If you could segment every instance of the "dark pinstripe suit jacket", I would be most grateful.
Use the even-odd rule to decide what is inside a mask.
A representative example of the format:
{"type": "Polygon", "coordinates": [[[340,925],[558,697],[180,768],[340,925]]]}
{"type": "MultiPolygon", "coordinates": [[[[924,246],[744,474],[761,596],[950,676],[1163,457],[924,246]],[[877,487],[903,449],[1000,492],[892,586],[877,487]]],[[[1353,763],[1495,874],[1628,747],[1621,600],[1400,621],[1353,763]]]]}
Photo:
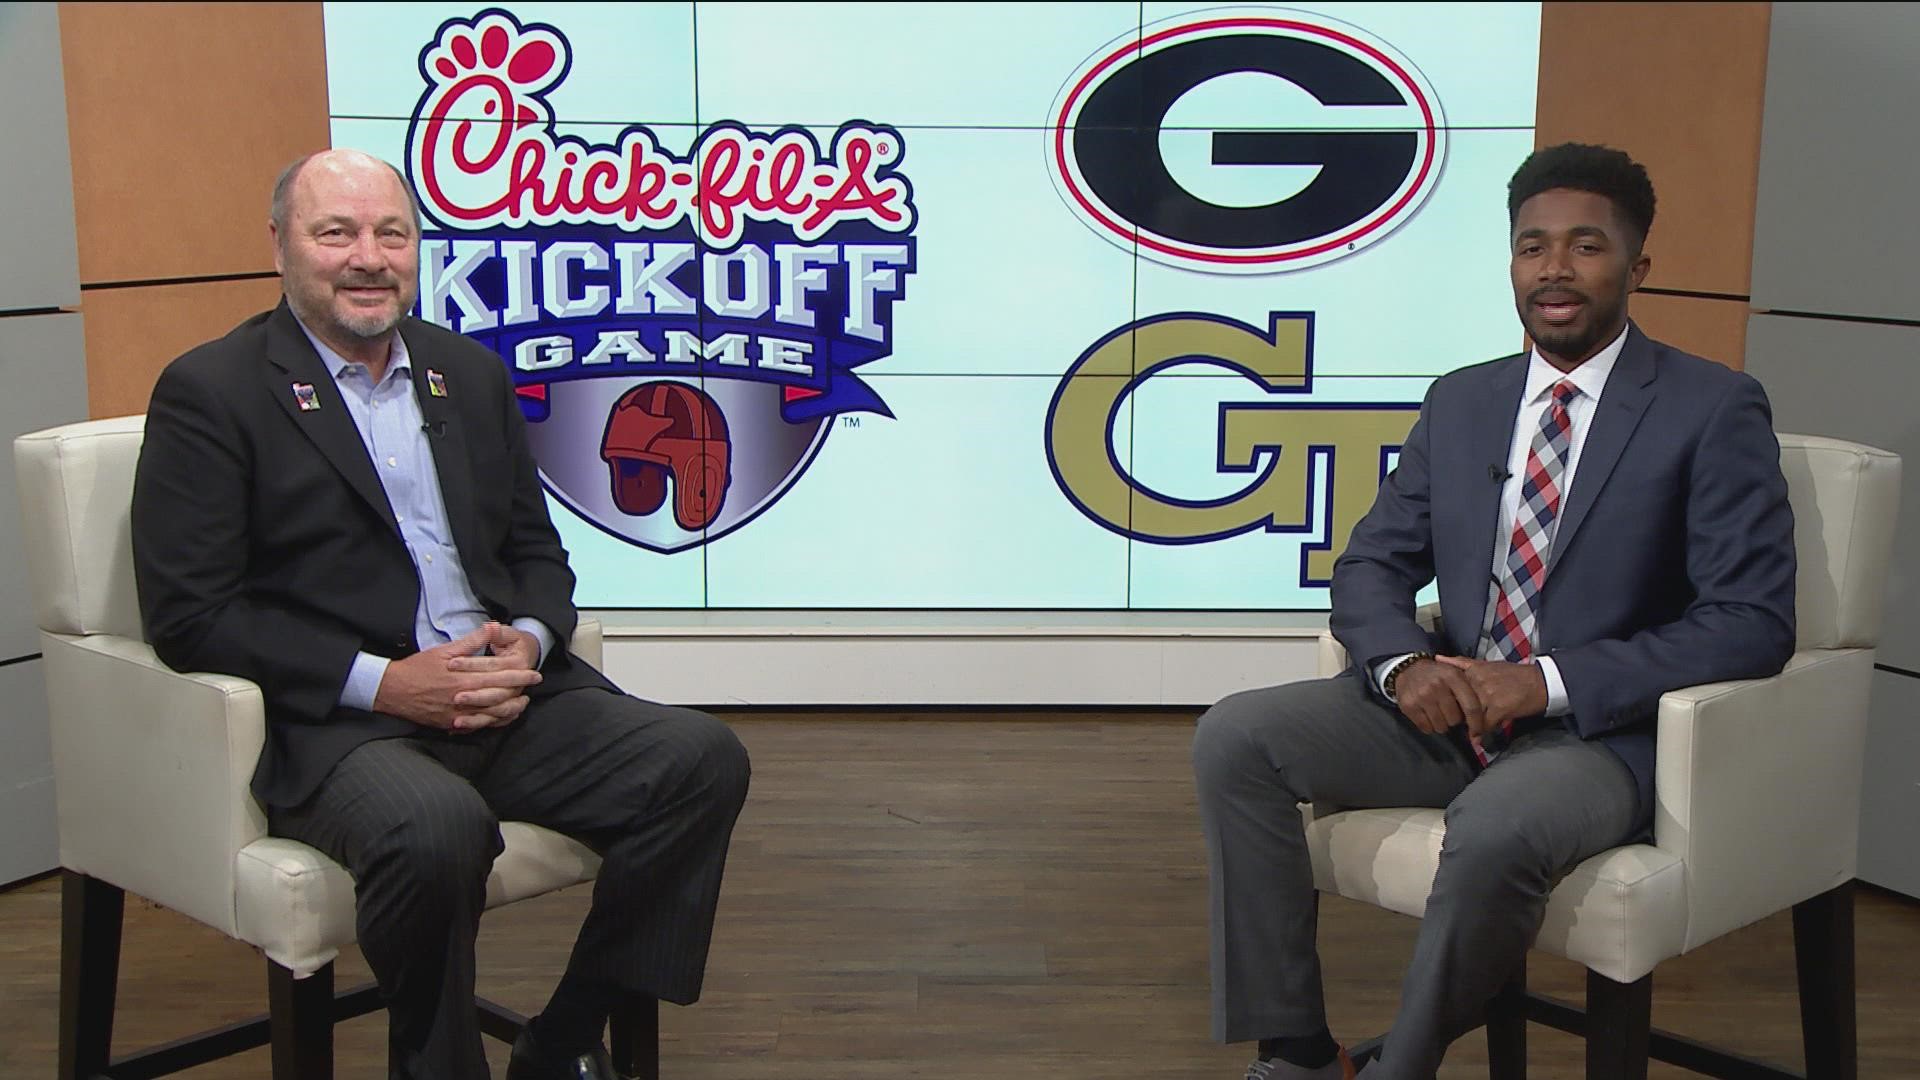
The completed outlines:
{"type": "MultiPolygon", "coordinates": [[[[176,359],[162,373],[152,395],[131,510],[138,591],[148,638],[163,661],[179,670],[222,672],[255,681],[265,694],[269,731],[251,786],[268,805],[293,806],[307,797],[341,757],[364,741],[418,731],[402,719],[336,705],[357,650],[398,658],[418,650],[414,629],[420,584],[380,482],[332,377],[284,303],[176,359]],[[319,408],[302,410],[292,387],[310,385],[319,408]]],[[[410,351],[416,394],[425,420],[441,433],[429,439],[456,544],[475,593],[493,618],[537,617],[566,642],[576,625],[572,574],[546,509],[509,375],[495,354],[467,339],[409,317],[399,329],[410,351]],[[427,391],[429,368],[445,377],[445,397],[427,391]]],[[[583,686],[611,687],[600,673],[557,646],[546,660],[536,698],[583,686]]]]}

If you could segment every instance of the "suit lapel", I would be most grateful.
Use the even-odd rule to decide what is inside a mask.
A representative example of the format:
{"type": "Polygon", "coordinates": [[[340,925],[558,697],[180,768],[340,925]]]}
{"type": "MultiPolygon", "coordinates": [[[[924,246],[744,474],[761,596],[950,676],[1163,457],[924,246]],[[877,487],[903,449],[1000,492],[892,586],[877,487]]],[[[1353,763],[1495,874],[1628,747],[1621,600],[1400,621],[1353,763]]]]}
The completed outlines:
{"type": "Polygon", "coordinates": [[[271,397],[278,402],[291,421],[392,530],[398,529],[390,504],[376,474],[364,442],[335,381],[283,301],[268,322],[268,363],[262,369],[271,397]],[[311,388],[312,408],[301,408],[306,391],[300,388],[311,388]]]}
{"type": "Polygon", "coordinates": [[[1548,565],[1548,581],[1561,553],[1567,551],[1655,395],[1652,385],[1658,373],[1653,346],[1636,327],[1631,327],[1625,345],[1592,416],[1591,427],[1578,458],[1573,484],[1554,537],[1548,565]]]}
{"type": "Polygon", "coordinates": [[[414,393],[428,430],[427,438],[453,538],[464,559],[470,558],[473,540],[472,517],[474,479],[470,472],[465,432],[456,403],[463,393],[474,394],[477,388],[465,386],[433,365],[432,349],[408,332],[412,325],[410,320],[402,322],[401,333],[408,347],[414,393]]]}
{"type": "MultiPolygon", "coordinates": [[[[1485,554],[1485,565],[1473,567],[1467,576],[1473,580],[1484,580],[1497,542],[1504,553],[1507,537],[1496,537],[1503,484],[1490,475],[1483,479],[1481,473],[1491,465],[1503,470],[1509,456],[1514,429],[1526,383],[1529,355],[1523,353],[1498,368],[1483,399],[1484,405],[1467,430],[1459,468],[1467,477],[1467,519],[1478,532],[1463,550],[1485,554]]],[[[1484,586],[1475,593],[1471,632],[1477,636],[1485,619],[1490,593],[1484,586]]]]}

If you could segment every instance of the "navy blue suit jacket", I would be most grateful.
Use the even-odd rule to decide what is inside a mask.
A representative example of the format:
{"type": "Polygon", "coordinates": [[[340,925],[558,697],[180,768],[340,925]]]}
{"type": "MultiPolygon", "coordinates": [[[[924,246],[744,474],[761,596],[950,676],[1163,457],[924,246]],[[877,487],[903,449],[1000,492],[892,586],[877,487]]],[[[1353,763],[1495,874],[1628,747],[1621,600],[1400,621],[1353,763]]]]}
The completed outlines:
{"type": "MultiPolygon", "coordinates": [[[[1624,760],[1639,781],[1642,822],[1651,818],[1656,704],[1662,693],[1694,684],[1775,675],[1792,654],[1795,640],[1793,522],[1766,395],[1754,378],[1649,339],[1633,326],[1592,418],[1554,539],[1538,617],[1536,650],[1550,654],[1563,676],[1572,712],[1564,722],[1582,738],[1601,740],[1624,760]]],[[[1370,510],[1353,531],[1333,575],[1331,628],[1364,676],[1382,658],[1414,651],[1473,656],[1489,599],[1501,483],[1489,477],[1490,464],[1504,471],[1530,358],[1522,354],[1451,372],[1431,385],[1414,428],[1370,510]],[[1415,592],[1437,579],[1443,632],[1433,638],[1413,620],[1415,592]]]]}

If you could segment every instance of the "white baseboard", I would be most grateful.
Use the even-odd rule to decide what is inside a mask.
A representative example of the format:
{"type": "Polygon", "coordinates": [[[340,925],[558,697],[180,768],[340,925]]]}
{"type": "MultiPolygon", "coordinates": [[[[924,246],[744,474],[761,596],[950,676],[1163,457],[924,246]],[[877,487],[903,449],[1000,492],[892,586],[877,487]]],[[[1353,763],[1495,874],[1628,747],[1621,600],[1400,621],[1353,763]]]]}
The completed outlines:
{"type": "Polygon", "coordinates": [[[627,691],[650,699],[697,706],[1136,706],[1205,707],[1231,691],[1316,677],[1325,613],[993,612],[667,612],[605,611],[587,613],[603,622],[606,674],[627,691]]]}

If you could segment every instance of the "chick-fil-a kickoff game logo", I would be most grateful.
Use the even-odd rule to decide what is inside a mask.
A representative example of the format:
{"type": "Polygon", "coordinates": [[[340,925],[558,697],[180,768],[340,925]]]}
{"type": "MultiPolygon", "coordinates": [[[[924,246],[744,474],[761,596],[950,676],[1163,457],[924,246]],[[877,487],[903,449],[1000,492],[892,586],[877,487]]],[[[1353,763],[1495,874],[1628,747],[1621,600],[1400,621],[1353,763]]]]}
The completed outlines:
{"type": "Polygon", "coordinates": [[[544,482],[560,501],[611,534],[660,553],[692,548],[741,527],[781,497],[812,461],[841,413],[892,413],[855,369],[890,355],[893,311],[915,266],[914,209],[900,133],[885,125],[848,120],[825,143],[797,125],[759,132],[728,120],[706,126],[683,155],[662,146],[651,127],[632,124],[602,143],[559,132],[548,98],[572,66],[568,42],[557,28],[491,9],[443,24],[418,61],[427,86],[408,132],[407,171],[429,219],[421,251],[421,317],[491,345],[512,372],[544,482]]]}

